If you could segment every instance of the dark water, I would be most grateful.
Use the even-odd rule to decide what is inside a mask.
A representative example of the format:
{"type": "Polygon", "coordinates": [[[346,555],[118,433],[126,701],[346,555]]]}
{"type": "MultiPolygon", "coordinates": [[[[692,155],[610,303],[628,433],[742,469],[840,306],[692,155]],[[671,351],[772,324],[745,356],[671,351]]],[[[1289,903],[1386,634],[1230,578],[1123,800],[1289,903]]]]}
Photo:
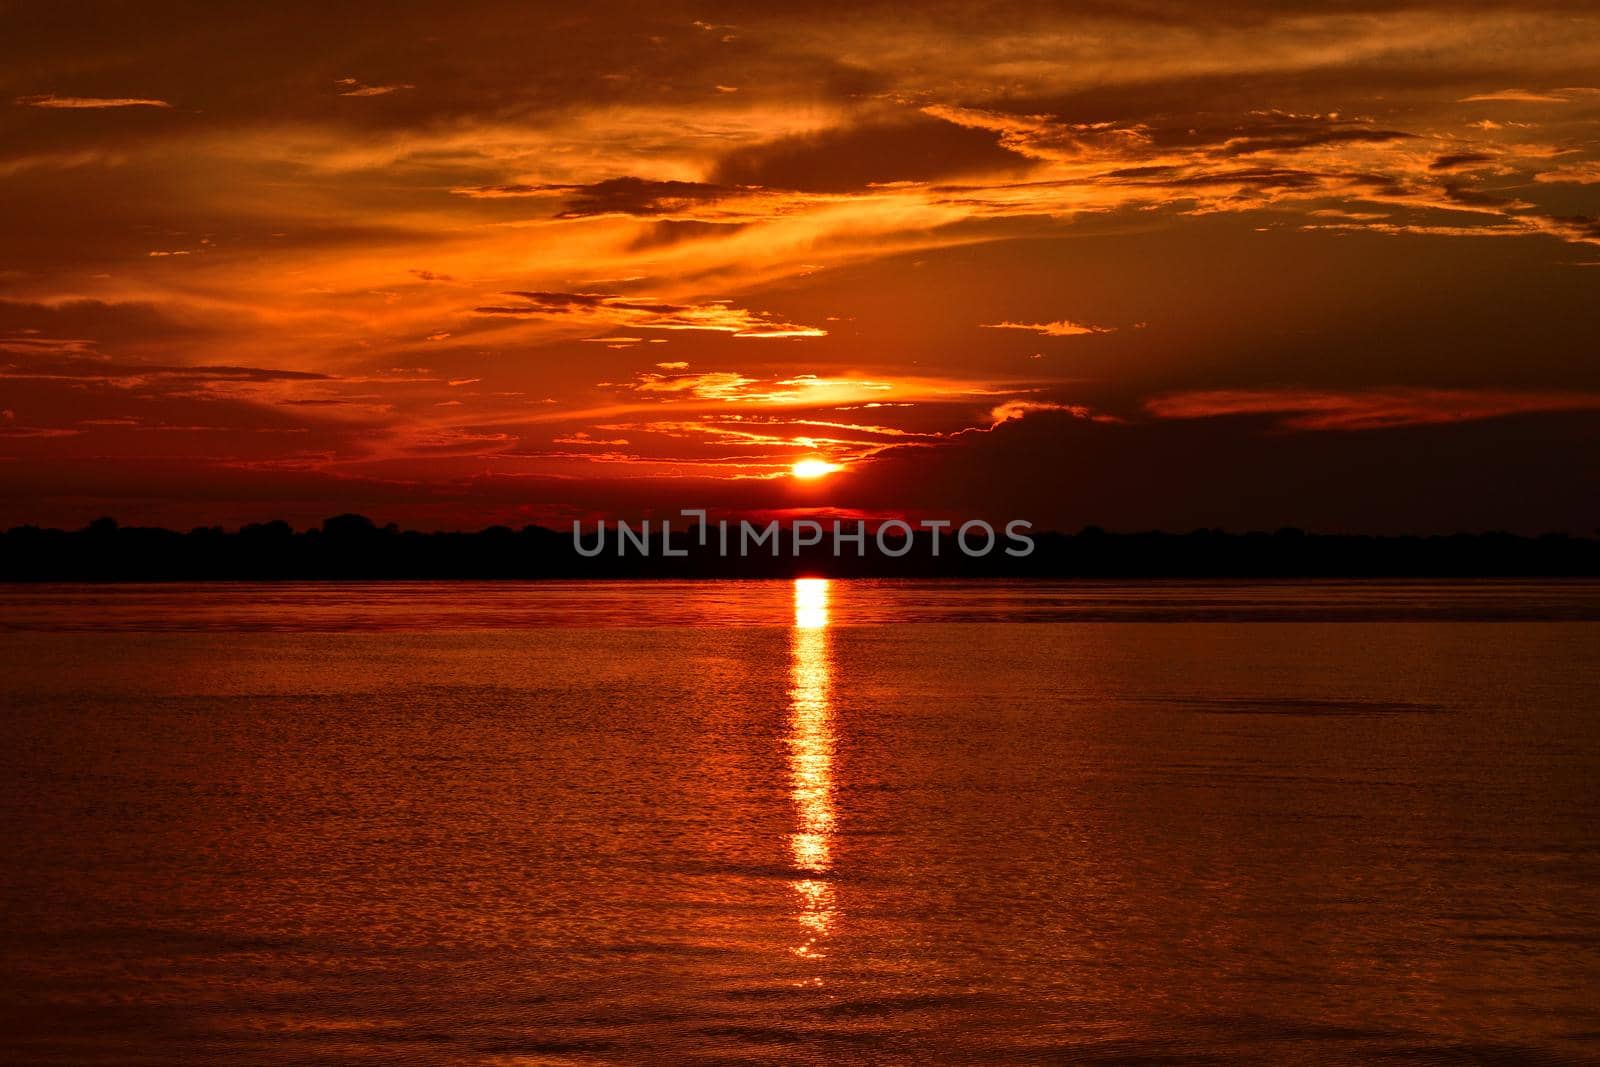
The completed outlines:
{"type": "Polygon", "coordinates": [[[0,588],[0,1060],[21,1063],[1100,1063],[1600,1063],[1600,587],[1585,584],[971,585],[836,583],[0,588]]]}

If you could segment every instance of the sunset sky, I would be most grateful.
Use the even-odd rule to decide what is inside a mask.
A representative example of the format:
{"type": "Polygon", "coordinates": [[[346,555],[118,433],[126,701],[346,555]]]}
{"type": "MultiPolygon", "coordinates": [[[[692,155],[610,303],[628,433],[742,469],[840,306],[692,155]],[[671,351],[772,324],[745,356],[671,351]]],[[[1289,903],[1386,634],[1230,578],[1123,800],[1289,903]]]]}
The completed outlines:
{"type": "Polygon", "coordinates": [[[182,527],[288,518],[300,526],[348,510],[428,529],[719,508],[727,511],[1026,518],[1041,527],[1306,527],[1328,531],[1589,530],[1600,525],[1600,16],[1593,2],[1393,7],[1376,3],[1030,4],[644,4],[5,4],[0,15],[0,522],[79,525],[99,515],[182,527]],[[838,465],[820,478],[791,476],[805,458],[838,465]]]}

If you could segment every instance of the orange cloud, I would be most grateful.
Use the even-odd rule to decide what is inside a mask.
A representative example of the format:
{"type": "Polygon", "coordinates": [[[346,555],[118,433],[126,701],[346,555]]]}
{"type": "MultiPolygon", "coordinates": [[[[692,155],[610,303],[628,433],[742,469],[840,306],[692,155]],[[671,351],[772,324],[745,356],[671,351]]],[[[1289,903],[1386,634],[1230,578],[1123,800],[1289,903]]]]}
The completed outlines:
{"type": "Polygon", "coordinates": [[[1050,322],[1030,324],[1007,321],[993,324],[982,324],[981,328],[990,329],[1006,329],[1030,331],[1043,336],[1060,337],[1099,334],[1114,332],[1115,327],[1104,327],[1077,323],[1067,320],[1058,320],[1050,322]]]}
{"type": "Polygon", "coordinates": [[[1075,418],[1098,421],[1117,421],[1109,416],[1097,415],[1087,406],[1015,399],[996,406],[988,413],[994,427],[1006,422],[1020,419],[1033,412],[1059,412],[1067,414],[1075,418]]]}
{"type": "Polygon", "coordinates": [[[1600,160],[1591,160],[1583,162],[1568,164],[1534,175],[1534,181],[1542,183],[1600,184],[1600,160]]]}
{"type": "Polygon", "coordinates": [[[1578,87],[1545,91],[1531,91],[1523,89],[1509,89],[1475,94],[1460,98],[1460,102],[1511,102],[1534,103],[1566,103],[1578,96],[1600,92],[1600,90],[1578,87]]]}
{"type": "Polygon", "coordinates": [[[338,80],[336,84],[341,87],[338,96],[349,97],[367,97],[380,96],[399,91],[414,89],[415,86],[408,84],[370,85],[363,84],[354,78],[343,78],[338,80]]]}
{"type": "Polygon", "coordinates": [[[1204,390],[1172,394],[1147,401],[1146,410],[1159,418],[1188,419],[1246,415],[1275,415],[1283,428],[1302,430],[1365,430],[1452,423],[1534,413],[1600,410],[1600,393],[1497,390],[1395,388],[1358,391],[1272,390],[1204,390]]]}
{"type": "MultiPolygon", "coordinates": [[[[481,315],[518,316],[545,318],[561,316],[596,319],[635,329],[709,331],[726,333],[738,338],[826,337],[827,331],[821,328],[781,322],[768,315],[732,306],[728,300],[713,300],[694,304],[589,292],[576,293],[545,291],[511,291],[506,294],[524,300],[523,304],[480,306],[474,310],[481,315]]],[[[639,339],[617,338],[598,338],[616,343],[630,343],[639,339]]]]}
{"type": "Polygon", "coordinates": [[[145,107],[167,109],[173,105],[161,99],[127,97],[115,98],[61,96],[51,94],[18,97],[15,102],[21,106],[51,109],[103,109],[145,107]]]}

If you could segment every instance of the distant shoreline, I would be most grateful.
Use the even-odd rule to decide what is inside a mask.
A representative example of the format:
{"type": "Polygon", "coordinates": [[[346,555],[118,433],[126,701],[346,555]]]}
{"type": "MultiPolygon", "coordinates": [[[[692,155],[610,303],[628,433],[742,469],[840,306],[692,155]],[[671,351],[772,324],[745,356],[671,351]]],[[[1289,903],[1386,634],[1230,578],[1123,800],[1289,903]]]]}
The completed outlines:
{"type": "Polygon", "coordinates": [[[1293,529],[1240,533],[1219,531],[1111,533],[1091,527],[1074,534],[1035,532],[1034,550],[1025,556],[966,556],[947,543],[937,555],[923,541],[897,557],[882,554],[868,541],[861,554],[833,555],[825,544],[792,550],[786,531],[778,552],[722,557],[692,529],[675,531],[669,547],[658,534],[643,553],[635,548],[586,558],[575,550],[572,534],[540,527],[493,527],[475,532],[419,532],[379,526],[362,516],[344,515],[302,532],[282,523],[252,524],[234,532],[207,526],[184,533],[156,528],[125,527],[105,518],[75,532],[23,526],[0,533],[0,582],[49,582],[768,579],[814,576],[846,578],[1194,580],[1600,578],[1600,539],[1557,534],[1529,537],[1500,532],[1425,536],[1316,534],[1293,529]]]}

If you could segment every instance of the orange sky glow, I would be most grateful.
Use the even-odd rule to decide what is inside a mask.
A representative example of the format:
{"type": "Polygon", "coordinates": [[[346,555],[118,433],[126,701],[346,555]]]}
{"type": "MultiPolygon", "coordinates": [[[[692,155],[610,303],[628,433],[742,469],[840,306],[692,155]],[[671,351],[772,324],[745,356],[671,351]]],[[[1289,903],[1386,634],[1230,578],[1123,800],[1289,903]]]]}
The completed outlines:
{"type": "Polygon", "coordinates": [[[348,509],[427,528],[546,522],[707,506],[749,512],[824,507],[871,515],[954,513],[1029,518],[1044,526],[1304,526],[1328,529],[1589,529],[1600,524],[1600,13],[1562,1],[1465,7],[1238,3],[1188,8],[1115,1],[1082,5],[538,5],[322,5],[8,6],[0,25],[0,523],[81,523],[100,514],[171,525],[317,518],[348,509]]]}

